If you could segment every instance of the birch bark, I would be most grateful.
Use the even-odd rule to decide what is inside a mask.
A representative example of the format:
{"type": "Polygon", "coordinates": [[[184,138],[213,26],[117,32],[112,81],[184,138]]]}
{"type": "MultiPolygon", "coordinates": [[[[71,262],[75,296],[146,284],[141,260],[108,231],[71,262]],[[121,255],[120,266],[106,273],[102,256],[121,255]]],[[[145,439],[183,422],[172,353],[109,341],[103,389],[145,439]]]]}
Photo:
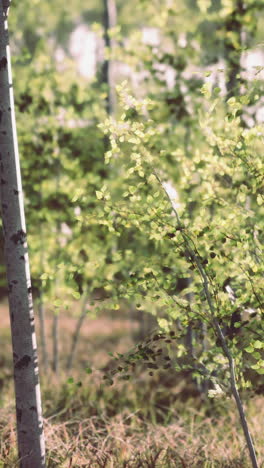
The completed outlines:
{"type": "Polygon", "coordinates": [[[0,185],[4,243],[4,251],[7,279],[13,354],[16,406],[18,445],[20,468],[45,468],[45,449],[38,370],[36,336],[35,337],[34,320],[28,254],[21,179],[15,120],[11,68],[8,39],[7,12],[8,4],[6,0],[0,0],[0,185]]]}

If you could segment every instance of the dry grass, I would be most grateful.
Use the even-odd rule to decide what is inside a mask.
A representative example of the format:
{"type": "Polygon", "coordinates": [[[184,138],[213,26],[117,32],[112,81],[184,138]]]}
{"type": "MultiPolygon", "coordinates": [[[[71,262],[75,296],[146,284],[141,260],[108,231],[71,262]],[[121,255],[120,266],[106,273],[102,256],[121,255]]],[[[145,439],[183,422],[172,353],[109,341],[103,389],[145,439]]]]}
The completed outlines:
{"type": "MultiPolygon", "coordinates": [[[[136,371],[133,381],[119,382],[110,387],[103,384],[101,371],[96,371],[89,375],[85,374],[84,369],[88,364],[101,369],[109,360],[108,352],[117,351],[122,352],[130,348],[132,343],[131,330],[135,330],[136,324],[118,317],[114,319],[100,317],[93,321],[87,320],[84,326],[74,370],[71,374],[75,379],[74,383],[67,383],[68,376],[64,370],[65,358],[69,349],[70,337],[76,320],[66,315],[61,322],[61,372],[59,378],[51,374],[42,377],[42,386],[47,452],[47,468],[59,467],[64,468],[170,468],[174,467],[235,468],[245,468],[250,466],[243,436],[235,407],[232,400],[221,401],[203,401],[192,393],[188,382],[162,372],[151,378],[143,373],[136,371]],[[78,386],[78,380],[82,385],[78,386]]],[[[6,315],[2,319],[0,362],[0,380],[2,387],[0,414],[0,468],[18,466],[16,455],[16,440],[11,368],[11,354],[6,307],[2,307],[1,313],[6,315]]],[[[256,396],[247,402],[247,415],[258,452],[259,465],[264,467],[264,434],[263,427],[264,413],[263,396],[256,396]]],[[[49,337],[51,334],[51,316],[47,321],[49,337]]]]}
{"type": "MultiPolygon", "coordinates": [[[[54,466],[128,467],[220,467],[250,467],[243,436],[239,424],[233,401],[214,403],[198,409],[193,408],[197,402],[190,401],[183,403],[180,398],[174,405],[163,412],[164,421],[169,412],[169,423],[152,423],[153,413],[157,412],[158,407],[152,404],[149,397],[152,390],[147,386],[141,388],[131,383],[119,384],[114,388],[104,388],[90,389],[88,381],[70,398],[72,403],[70,410],[51,419],[46,417],[47,445],[54,450],[55,439],[57,446],[56,453],[64,456],[65,462],[54,466]],[[72,459],[72,465],[67,465],[70,452],[72,459]]],[[[264,437],[262,428],[264,415],[263,398],[259,397],[251,401],[248,406],[249,420],[256,445],[263,452],[259,454],[259,463],[264,464],[264,437]]]]}
{"type": "MultiPolygon", "coordinates": [[[[203,410],[198,411],[191,408],[179,408],[172,416],[172,422],[166,426],[159,424],[153,424],[139,416],[137,412],[131,412],[125,408],[113,416],[108,416],[106,411],[97,409],[96,414],[91,415],[91,404],[80,408],[79,404],[85,401],[83,390],[79,390],[79,394],[68,398],[76,409],[68,420],[67,409],[45,418],[45,429],[47,449],[47,467],[88,467],[97,468],[140,467],[152,468],[165,467],[234,467],[241,468],[250,466],[243,437],[237,423],[237,416],[230,401],[228,405],[228,414],[216,418],[206,416],[203,410]]],[[[0,466],[15,466],[15,437],[13,407],[0,411],[1,435],[0,466]]],[[[249,408],[250,420],[256,444],[261,450],[264,442],[262,422],[264,414],[262,397],[253,400],[249,408]]],[[[264,461],[263,447],[258,459],[261,467],[264,461]]],[[[132,389],[125,386],[119,390],[125,393],[132,389]]]]}

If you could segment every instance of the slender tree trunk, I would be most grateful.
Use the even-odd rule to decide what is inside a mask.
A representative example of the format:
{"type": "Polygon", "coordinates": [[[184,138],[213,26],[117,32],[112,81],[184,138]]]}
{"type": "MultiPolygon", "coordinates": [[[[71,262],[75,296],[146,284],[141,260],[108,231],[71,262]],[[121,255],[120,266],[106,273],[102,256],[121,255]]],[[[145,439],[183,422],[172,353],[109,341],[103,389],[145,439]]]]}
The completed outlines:
{"type": "MultiPolygon", "coordinates": [[[[241,80],[240,76],[241,70],[242,29],[243,23],[243,16],[246,12],[243,0],[236,0],[234,9],[226,23],[226,32],[231,34],[226,34],[225,47],[225,51],[227,66],[227,81],[226,85],[227,89],[227,99],[240,94],[240,86],[241,80]]],[[[237,388],[235,370],[235,365],[233,357],[227,345],[226,339],[223,334],[219,324],[217,320],[214,316],[214,309],[212,304],[206,276],[204,274],[204,290],[213,318],[214,327],[222,346],[223,351],[227,358],[229,363],[231,389],[239,413],[240,419],[250,456],[251,462],[253,468],[258,468],[255,450],[248,426],[241,399],[237,388]]],[[[202,266],[197,265],[201,273],[202,270],[202,266]]]]}
{"type": "Polygon", "coordinates": [[[38,305],[38,311],[40,327],[40,339],[41,345],[42,359],[43,367],[46,373],[48,369],[48,363],[49,365],[47,346],[46,336],[45,319],[45,313],[42,296],[42,292],[40,289],[40,293],[38,305]]]}
{"type": "MultiPolygon", "coordinates": [[[[38,307],[38,311],[40,331],[41,354],[43,366],[45,373],[47,373],[49,363],[47,347],[46,333],[45,320],[45,311],[43,302],[42,281],[40,284],[39,290],[38,307]]],[[[43,250],[44,246],[44,242],[42,226],[40,226],[40,269],[41,273],[43,271],[44,257],[44,252],[43,250]]],[[[40,188],[40,205],[42,209],[42,185],[40,188]]]]}
{"type": "MultiPolygon", "coordinates": [[[[194,348],[193,342],[194,340],[194,331],[192,325],[188,325],[186,337],[186,344],[187,350],[191,356],[192,354],[193,356],[194,348]]],[[[188,293],[186,294],[186,298],[191,308],[191,304],[193,300],[193,294],[189,293],[188,293]]],[[[188,289],[191,285],[191,278],[189,277],[187,278],[186,279],[186,286],[188,289]]]]}
{"type": "Polygon", "coordinates": [[[37,351],[30,275],[22,190],[15,120],[11,71],[11,65],[8,40],[7,17],[6,1],[0,0],[0,157],[1,201],[4,241],[4,250],[7,280],[13,353],[17,421],[18,449],[20,461],[20,468],[45,468],[45,448],[41,404],[40,388],[38,372],[37,351]]]}
{"type": "MultiPolygon", "coordinates": [[[[238,389],[237,389],[235,369],[235,363],[230,350],[227,345],[226,339],[223,334],[219,324],[216,318],[213,318],[213,322],[217,336],[220,339],[222,348],[228,360],[229,364],[230,378],[231,388],[232,394],[236,403],[237,408],[240,418],[241,425],[242,427],[249,452],[251,463],[253,468],[259,468],[256,456],[254,445],[248,426],[246,417],[243,406],[238,389]]],[[[208,297],[209,301],[208,301],[210,308],[210,297],[207,285],[205,283],[205,292],[208,297]]]]}
{"type": "Polygon", "coordinates": [[[241,94],[239,88],[241,81],[240,75],[241,69],[241,65],[240,61],[241,59],[242,37],[242,20],[245,10],[243,0],[236,0],[234,9],[230,16],[227,18],[225,26],[226,30],[225,45],[225,56],[227,68],[227,77],[226,81],[227,95],[227,100],[233,96],[241,94]]]}
{"type": "Polygon", "coordinates": [[[88,295],[86,292],[83,297],[83,299],[81,313],[77,322],[76,327],[76,328],[73,335],[71,349],[68,358],[67,364],[66,367],[69,372],[72,368],[73,361],[75,357],[78,343],[79,342],[80,332],[82,325],[87,315],[87,309],[88,295]]]}
{"type": "MultiPolygon", "coordinates": [[[[114,64],[112,60],[105,59],[103,64],[102,75],[102,80],[107,86],[107,97],[106,101],[107,113],[109,115],[115,114],[116,107],[116,103],[115,86],[113,72],[114,64]]],[[[103,20],[104,28],[104,34],[105,46],[110,49],[114,45],[113,41],[109,35],[109,29],[110,29],[116,26],[117,19],[117,15],[116,6],[115,0],[104,0],[104,16],[103,20]]]]}
{"type": "MultiPolygon", "coordinates": [[[[52,341],[53,339],[53,356],[52,369],[57,376],[59,372],[59,310],[55,310],[53,320],[52,341]]],[[[59,299],[59,291],[61,283],[61,271],[58,271],[56,277],[55,288],[55,292],[59,299]]],[[[59,162],[57,167],[56,182],[56,193],[59,194],[60,182],[60,165],[59,162]]],[[[56,225],[56,233],[58,245],[60,240],[59,235],[60,237],[61,226],[58,218],[56,225]]]]}
{"type": "Polygon", "coordinates": [[[143,310],[138,310],[134,307],[131,307],[129,311],[130,320],[133,322],[136,321],[139,325],[138,329],[134,330],[133,329],[132,335],[134,342],[138,343],[139,342],[143,341],[150,332],[154,330],[157,326],[157,321],[155,317],[150,313],[142,311],[143,310]]]}
{"type": "Polygon", "coordinates": [[[56,375],[59,371],[59,323],[59,317],[58,313],[54,313],[53,324],[52,336],[53,340],[53,356],[52,369],[56,375]]]}
{"type": "MultiPolygon", "coordinates": [[[[187,350],[191,356],[192,354],[193,356],[194,348],[193,343],[195,336],[195,334],[192,325],[189,325],[187,329],[186,340],[186,344],[187,350]]],[[[190,159],[192,155],[190,154],[189,147],[189,143],[191,136],[191,128],[188,124],[185,130],[184,141],[184,148],[186,154],[190,159]]],[[[193,295],[191,293],[187,293],[186,298],[190,304],[190,306],[193,299],[193,295]]],[[[185,279],[186,285],[187,288],[191,286],[191,281],[192,283],[191,277],[189,277],[185,279]]],[[[189,215],[191,219],[192,211],[191,206],[189,209],[189,215]]]]}

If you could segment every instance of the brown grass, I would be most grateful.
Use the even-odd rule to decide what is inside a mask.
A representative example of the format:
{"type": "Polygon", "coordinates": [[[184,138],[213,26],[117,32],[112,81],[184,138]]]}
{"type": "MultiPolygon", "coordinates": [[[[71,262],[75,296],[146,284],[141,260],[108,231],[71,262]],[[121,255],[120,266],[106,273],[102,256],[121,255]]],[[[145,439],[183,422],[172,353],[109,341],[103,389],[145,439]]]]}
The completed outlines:
{"type": "MultiPolygon", "coordinates": [[[[51,373],[47,376],[42,376],[42,389],[47,455],[47,468],[59,467],[64,468],[159,468],[185,467],[224,468],[243,468],[250,467],[247,451],[233,401],[229,399],[225,400],[204,401],[192,393],[189,382],[176,376],[160,373],[151,378],[140,370],[136,371],[132,381],[116,383],[110,387],[104,384],[100,370],[94,371],[90,376],[84,372],[87,365],[100,369],[110,361],[109,352],[124,352],[134,344],[131,335],[136,329],[137,324],[119,316],[115,318],[103,317],[92,320],[87,319],[83,328],[74,370],[71,375],[74,379],[74,383],[68,383],[65,368],[66,357],[69,350],[71,335],[77,320],[65,314],[61,323],[60,335],[61,371],[59,376],[55,376],[51,373]]],[[[0,381],[2,388],[0,415],[0,468],[17,466],[14,401],[12,384],[10,335],[7,328],[9,323],[6,306],[1,306],[0,311],[2,318],[0,362],[0,381]]],[[[250,426],[258,452],[259,465],[264,467],[264,400],[263,396],[256,396],[247,402],[246,409],[250,426]]],[[[52,318],[50,314],[47,318],[48,335],[51,336],[52,318]]],[[[51,339],[49,338],[49,352],[51,349],[51,339]]]]}

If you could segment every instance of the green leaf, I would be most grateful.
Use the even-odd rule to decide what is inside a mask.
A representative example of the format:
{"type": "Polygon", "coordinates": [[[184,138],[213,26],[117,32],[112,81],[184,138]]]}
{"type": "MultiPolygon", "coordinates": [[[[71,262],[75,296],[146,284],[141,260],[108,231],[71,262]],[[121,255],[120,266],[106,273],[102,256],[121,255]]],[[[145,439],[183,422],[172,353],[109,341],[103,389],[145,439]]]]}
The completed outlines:
{"type": "Polygon", "coordinates": [[[258,194],[257,197],[257,203],[260,207],[263,203],[263,199],[264,200],[262,195],[260,194],[258,194]]]}
{"type": "Polygon", "coordinates": [[[73,297],[78,300],[78,298],[79,300],[81,296],[79,292],[77,291],[73,291],[72,294],[73,297]]]}
{"type": "Polygon", "coordinates": [[[102,191],[97,191],[95,192],[96,194],[97,199],[101,200],[102,199],[104,195],[102,191]]]}
{"type": "Polygon", "coordinates": [[[259,349],[260,349],[264,348],[264,342],[259,341],[261,340],[256,340],[253,344],[254,348],[259,349]]]}
{"type": "MultiPolygon", "coordinates": [[[[204,13],[206,13],[209,8],[210,8],[211,4],[211,0],[197,0],[198,7],[199,7],[201,12],[204,13]]],[[[208,76],[210,76],[209,74],[208,76]]]]}
{"type": "Polygon", "coordinates": [[[249,346],[245,348],[245,351],[248,353],[253,353],[254,352],[254,348],[251,346],[249,346]]]}

